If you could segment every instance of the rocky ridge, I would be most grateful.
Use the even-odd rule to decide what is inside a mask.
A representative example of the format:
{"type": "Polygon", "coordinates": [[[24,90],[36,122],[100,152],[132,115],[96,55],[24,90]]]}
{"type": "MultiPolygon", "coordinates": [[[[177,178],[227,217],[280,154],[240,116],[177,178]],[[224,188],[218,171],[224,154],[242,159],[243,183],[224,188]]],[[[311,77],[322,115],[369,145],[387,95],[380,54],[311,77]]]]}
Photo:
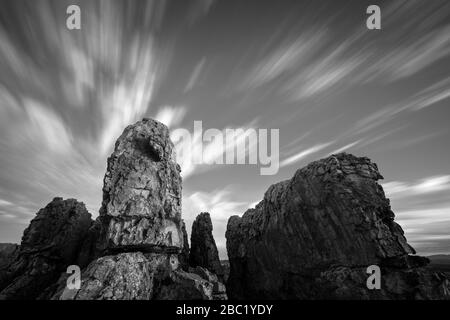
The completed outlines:
{"type": "Polygon", "coordinates": [[[24,232],[21,245],[0,245],[0,299],[114,300],[185,299],[276,299],[450,299],[450,284],[445,274],[427,269],[428,259],[414,255],[415,251],[407,242],[402,229],[395,221],[389,202],[377,181],[382,178],[377,166],[368,159],[342,153],[312,163],[296,172],[293,178],[271,186],[257,206],[246,211],[242,217],[234,216],[229,219],[226,233],[229,262],[229,278],[221,266],[212,232],[213,228],[209,213],[201,213],[194,221],[189,249],[187,230],[181,216],[181,178],[167,127],[152,119],[145,119],[126,128],[115,144],[115,148],[108,160],[103,189],[103,200],[99,217],[93,222],[83,203],[70,199],[56,198],[38,213],[24,232]],[[66,267],[77,264],[82,270],[80,289],[68,289],[66,267]],[[381,289],[375,290],[367,288],[367,266],[379,266],[381,270],[381,289]]]}
{"type": "Polygon", "coordinates": [[[226,232],[227,248],[230,264],[230,274],[227,285],[229,297],[236,299],[433,299],[450,298],[449,281],[441,274],[430,272],[423,267],[429,262],[426,258],[410,255],[416,252],[407,242],[402,229],[394,220],[394,214],[381,186],[376,182],[382,178],[377,166],[368,159],[342,153],[312,163],[296,172],[293,178],[271,186],[264,195],[264,199],[253,209],[246,211],[242,217],[234,216],[229,219],[226,232]],[[371,264],[381,267],[382,285],[380,290],[369,290],[366,285],[367,269],[371,264]]]}

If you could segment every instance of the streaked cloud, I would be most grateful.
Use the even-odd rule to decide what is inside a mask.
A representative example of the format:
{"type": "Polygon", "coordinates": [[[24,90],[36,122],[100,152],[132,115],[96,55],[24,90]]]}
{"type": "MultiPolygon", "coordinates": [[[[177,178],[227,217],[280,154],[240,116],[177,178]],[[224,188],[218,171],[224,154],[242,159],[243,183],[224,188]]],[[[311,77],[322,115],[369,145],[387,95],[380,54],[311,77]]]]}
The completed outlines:
{"type": "Polygon", "coordinates": [[[28,133],[35,139],[40,139],[44,140],[51,151],[66,153],[72,148],[73,137],[70,131],[68,131],[67,126],[62,120],[51,108],[45,107],[38,102],[30,99],[24,99],[23,104],[26,112],[30,120],[30,125],[27,130],[32,130],[28,133]]]}
{"type": "Polygon", "coordinates": [[[200,78],[202,72],[204,68],[206,62],[206,58],[203,57],[196,65],[193,70],[189,78],[185,88],[184,91],[185,93],[193,89],[197,84],[200,78]]]}
{"type": "Polygon", "coordinates": [[[330,154],[337,154],[346,151],[351,148],[356,146],[357,145],[361,142],[361,140],[357,140],[337,149],[336,149],[328,154],[332,155],[330,154]]]}
{"type": "Polygon", "coordinates": [[[326,143],[318,144],[301,151],[296,154],[285,159],[280,162],[280,168],[286,166],[290,165],[304,159],[309,156],[322,150],[330,146],[333,142],[328,142],[326,143]]]}
{"type": "Polygon", "coordinates": [[[159,110],[155,118],[157,120],[164,124],[169,128],[171,128],[180,124],[184,117],[187,111],[185,107],[180,107],[164,106],[159,109],[159,110]]]}
{"type": "Polygon", "coordinates": [[[384,183],[382,185],[388,198],[392,198],[409,197],[431,193],[446,191],[450,191],[450,175],[445,175],[443,176],[438,176],[430,177],[426,178],[414,183],[409,183],[397,181],[393,181],[384,183]]]}
{"type": "Polygon", "coordinates": [[[225,188],[216,190],[209,192],[197,191],[183,197],[183,215],[184,219],[194,219],[201,212],[210,212],[212,220],[227,220],[232,215],[242,215],[247,205],[247,202],[237,202],[233,200],[233,190],[230,186],[225,188]]]}
{"type": "MultiPolygon", "coordinates": [[[[250,157],[257,156],[258,150],[255,145],[247,143],[248,129],[256,129],[256,119],[245,125],[240,127],[226,127],[221,130],[217,129],[223,136],[223,140],[212,139],[212,141],[203,141],[203,136],[194,134],[196,132],[191,132],[191,138],[189,147],[186,146],[186,141],[181,137],[175,137],[172,131],[171,139],[174,143],[177,156],[177,161],[180,165],[183,178],[186,178],[192,175],[211,170],[216,170],[222,167],[220,163],[225,164],[224,157],[228,151],[238,149],[246,149],[246,155],[250,157]],[[232,129],[234,133],[233,137],[229,139],[225,139],[228,129],[232,129]],[[196,163],[193,158],[197,155],[202,155],[202,159],[201,163],[196,163]]],[[[205,131],[209,128],[202,128],[205,131]]]]}
{"type": "Polygon", "coordinates": [[[267,83],[286,73],[293,74],[297,68],[308,61],[315,52],[323,46],[326,40],[326,34],[325,30],[314,31],[316,32],[307,32],[291,43],[276,49],[275,51],[256,65],[244,82],[241,89],[245,90],[258,87],[267,83]]]}

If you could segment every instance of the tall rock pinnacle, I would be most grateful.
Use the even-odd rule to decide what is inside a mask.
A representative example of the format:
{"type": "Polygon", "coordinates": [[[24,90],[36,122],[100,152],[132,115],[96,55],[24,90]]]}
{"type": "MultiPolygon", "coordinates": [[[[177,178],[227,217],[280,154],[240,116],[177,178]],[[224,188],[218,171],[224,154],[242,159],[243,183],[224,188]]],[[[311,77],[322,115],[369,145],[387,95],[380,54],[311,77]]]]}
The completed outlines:
{"type": "Polygon", "coordinates": [[[203,212],[197,216],[192,226],[191,239],[191,245],[189,262],[191,266],[195,267],[198,266],[205,268],[221,277],[223,276],[223,271],[220,262],[217,248],[212,233],[213,227],[209,212],[203,212]]]}
{"type": "Polygon", "coordinates": [[[176,164],[173,153],[173,145],[169,137],[169,131],[165,125],[151,119],[145,119],[135,124],[127,127],[116,143],[114,151],[108,160],[107,171],[104,178],[103,199],[100,215],[106,230],[106,245],[108,249],[122,251],[138,249],[145,251],[153,251],[157,250],[178,252],[183,246],[183,235],[181,229],[181,186],[180,167],[176,164]]]}

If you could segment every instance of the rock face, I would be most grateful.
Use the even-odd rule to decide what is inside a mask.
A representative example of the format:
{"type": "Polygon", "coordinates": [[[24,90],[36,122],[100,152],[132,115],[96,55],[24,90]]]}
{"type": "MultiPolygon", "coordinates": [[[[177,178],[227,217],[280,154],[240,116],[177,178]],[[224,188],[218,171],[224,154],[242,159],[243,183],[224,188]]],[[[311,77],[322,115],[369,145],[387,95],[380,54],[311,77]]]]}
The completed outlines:
{"type": "Polygon", "coordinates": [[[443,274],[433,274],[424,268],[428,259],[408,255],[416,252],[408,245],[401,228],[394,220],[394,214],[381,186],[376,182],[382,178],[376,165],[367,158],[360,158],[343,153],[317,161],[297,171],[292,179],[270,186],[263,199],[254,209],[249,209],[241,218],[234,216],[229,219],[226,233],[230,270],[227,288],[230,298],[239,299],[251,298],[274,299],[434,299],[450,298],[449,285],[443,274]],[[369,290],[365,284],[369,275],[365,271],[369,265],[378,265],[381,269],[381,290],[369,290]]]}
{"type": "Polygon", "coordinates": [[[85,236],[92,222],[91,216],[87,211],[84,204],[73,199],[64,200],[60,198],[56,198],[44,208],[40,210],[24,232],[19,250],[12,262],[2,270],[0,278],[0,300],[7,299],[35,299],[48,286],[57,280],[61,272],[65,272],[68,266],[76,263],[78,252],[85,236]]]}
{"type": "Polygon", "coordinates": [[[83,280],[80,290],[72,289],[68,289],[65,285],[65,280],[61,281],[62,285],[59,289],[58,293],[54,295],[53,299],[72,300],[148,300],[153,298],[155,285],[158,280],[162,279],[169,274],[171,270],[177,269],[177,259],[169,255],[153,254],[144,254],[140,252],[131,252],[110,256],[105,256],[96,260],[87,267],[83,272],[81,278],[83,280]]]}
{"type": "Polygon", "coordinates": [[[181,253],[179,257],[180,263],[181,268],[186,271],[188,271],[189,267],[189,257],[190,251],[188,239],[188,235],[186,230],[186,226],[183,220],[182,224],[183,244],[183,248],[181,253]]]}
{"type": "Polygon", "coordinates": [[[212,292],[212,296],[213,300],[227,300],[227,296],[226,289],[225,285],[223,284],[216,274],[212,273],[206,269],[198,266],[197,267],[188,269],[191,273],[196,274],[202,278],[205,279],[213,285],[212,292]]]}
{"type": "Polygon", "coordinates": [[[145,119],[135,124],[128,126],[115,144],[115,149],[108,160],[107,171],[104,178],[103,199],[100,215],[105,228],[105,245],[108,250],[129,251],[139,249],[145,251],[154,251],[159,250],[177,252],[183,247],[183,236],[181,230],[181,186],[180,167],[176,163],[173,152],[173,145],[169,137],[169,130],[165,125],[150,119],[145,119]]]}
{"type": "Polygon", "coordinates": [[[5,269],[17,258],[19,251],[20,247],[18,244],[6,243],[0,243],[0,272],[5,269]]]}
{"type": "Polygon", "coordinates": [[[191,239],[191,246],[189,260],[192,267],[200,266],[207,269],[220,277],[223,277],[223,271],[220,262],[218,252],[212,233],[213,227],[209,212],[203,212],[197,216],[192,226],[191,239]]]}
{"type": "Polygon", "coordinates": [[[57,284],[47,291],[46,295],[53,299],[70,300],[109,300],[188,299],[215,299],[214,282],[193,273],[186,272],[188,252],[187,235],[181,216],[181,184],[180,167],[176,164],[167,126],[148,118],[126,128],[116,143],[114,151],[108,160],[107,171],[104,178],[103,201],[99,217],[89,229],[78,258],[80,266],[84,268],[81,275],[81,289],[67,289],[66,284],[67,275],[62,275],[57,284]]]}

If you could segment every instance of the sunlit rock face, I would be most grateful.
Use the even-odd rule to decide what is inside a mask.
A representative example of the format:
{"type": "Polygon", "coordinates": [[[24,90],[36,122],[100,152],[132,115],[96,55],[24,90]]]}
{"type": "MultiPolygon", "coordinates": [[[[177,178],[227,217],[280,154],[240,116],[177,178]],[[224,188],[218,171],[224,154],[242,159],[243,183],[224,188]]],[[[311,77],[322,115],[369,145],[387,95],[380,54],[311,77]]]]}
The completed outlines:
{"type": "Polygon", "coordinates": [[[144,250],[179,251],[183,246],[183,235],[181,229],[181,186],[180,167],[176,164],[173,153],[173,144],[169,137],[169,130],[165,125],[150,119],[145,119],[135,124],[127,127],[116,143],[114,151],[108,160],[107,170],[104,178],[103,201],[100,211],[100,216],[106,232],[106,248],[112,250],[116,249],[123,251],[138,249],[144,250]]]}
{"type": "Polygon", "coordinates": [[[229,297],[237,299],[254,298],[322,299],[326,298],[349,299],[427,299],[448,297],[448,281],[441,275],[434,276],[422,267],[427,264],[427,259],[408,255],[416,252],[408,245],[402,229],[394,220],[394,214],[381,186],[376,181],[382,178],[376,165],[367,158],[361,158],[343,153],[314,162],[296,172],[293,178],[271,186],[266,192],[263,200],[253,209],[249,209],[242,217],[234,216],[229,219],[226,233],[230,270],[227,289],[229,297]],[[369,290],[366,285],[367,269],[371,265],[380,266],[382,276],[381,290],[369,290]]]}

